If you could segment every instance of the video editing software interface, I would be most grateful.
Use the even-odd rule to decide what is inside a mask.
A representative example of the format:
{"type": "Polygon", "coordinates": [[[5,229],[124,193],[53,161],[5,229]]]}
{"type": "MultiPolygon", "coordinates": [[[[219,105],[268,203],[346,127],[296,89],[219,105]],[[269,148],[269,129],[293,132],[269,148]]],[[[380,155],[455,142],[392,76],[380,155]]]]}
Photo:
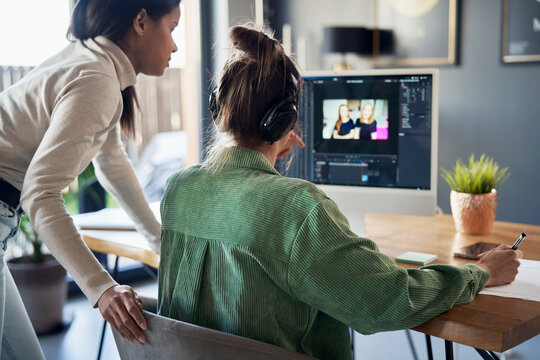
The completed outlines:
{"type": "Polygon", "coordinates": [[[429,190],[430,186],[432,96],[432,74],[427,74],[408,75],[331,76],[323,77],[305,77],[299,107],[299,123],[306,148],[297,151],[294,160],[285,175],[304,179],[318,184],[405,188],[429,190]]]}

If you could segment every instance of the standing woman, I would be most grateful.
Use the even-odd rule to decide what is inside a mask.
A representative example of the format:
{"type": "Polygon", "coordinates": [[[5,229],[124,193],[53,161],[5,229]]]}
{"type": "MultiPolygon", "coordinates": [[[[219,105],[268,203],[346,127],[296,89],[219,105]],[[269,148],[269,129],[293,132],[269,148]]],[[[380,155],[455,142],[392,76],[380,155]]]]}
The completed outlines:
{"type": "Polygon", "coordinates": [[[142,314],[140,301],[131,287],[117,284],[103,268],[85,245],[65,207],[61,193],[92,161],[100,182],[125,209],[154,251],[159,251],[160,226],[150,209],[121,142],[120,129],[127,135],[134,136],[135,88],[137,74],[162,75],[177,47],[171,35],[180,19],[179,0],[80,0],[75,6],[68,35],[74,41],[62,51],[38,66],[18,83],[0,94],[0,336],[3,350],[10,348],[16,359],[34,359],[43,357],[17,290],[3,259],[7,240],[15,235],[21,213],[25,212],[51,252],[73,277],[93,306],[99,308],[103,317],[127,339],[136,342],[145,342],[146,322],[142,314]]]}

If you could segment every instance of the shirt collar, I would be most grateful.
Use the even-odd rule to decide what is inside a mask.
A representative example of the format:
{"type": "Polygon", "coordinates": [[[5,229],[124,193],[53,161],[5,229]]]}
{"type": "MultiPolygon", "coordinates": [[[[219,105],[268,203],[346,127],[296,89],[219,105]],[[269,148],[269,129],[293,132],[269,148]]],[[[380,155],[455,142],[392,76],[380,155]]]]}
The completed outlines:
{"type": "Polygon", "coordinates": [[[136,85],[137,76],[129,58],[117,44],[103,36],[98,36],[93,39],[84,40],[86,44],[93,42],[109,56],[113,63],[119,80],[121,91],[128,87],[136,85]]]}
{"type": "Polygon", "coordinates": [[[219,165],[236,168],[245,168],[263,171],[271,174],[280,175],[278,171],[274,168],[265,156],[259,151],[237,146],[224,148],[217,157],[216,162],[219,165]]]}

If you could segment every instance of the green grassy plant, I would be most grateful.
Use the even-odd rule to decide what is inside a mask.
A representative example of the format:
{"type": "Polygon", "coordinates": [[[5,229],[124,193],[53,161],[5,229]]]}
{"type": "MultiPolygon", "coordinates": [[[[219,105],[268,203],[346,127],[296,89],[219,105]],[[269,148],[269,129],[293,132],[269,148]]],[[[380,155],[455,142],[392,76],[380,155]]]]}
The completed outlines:
{"type": "Polygon", "coordinates": [[[463,193],[478,194],[490,193],[496,186],[502,184],[509,176],[508,167],[502,168],[491,158],[483,154],[476,160],[474,154],[470,154],[468,166],[459,158],[451,171],[441,168],[441,175],[448,184],[452,190],[463,193]]]}
{"type": "MultiPolygon", "coordinates": [[[[23,234],[26,241],[30,242],[32,244],[33,252],[32,261],[38,263],[43,262],[42,241],[34,229],[27,214],[23,214],[20,221],[20,230],[23,234]]],[[[24,252],[26,249],[26,244],[23,242],[19,243],[17,240],[17,244],[24,252]]],[[[19,241],[21,239],[16,237],[19,241]]]]}

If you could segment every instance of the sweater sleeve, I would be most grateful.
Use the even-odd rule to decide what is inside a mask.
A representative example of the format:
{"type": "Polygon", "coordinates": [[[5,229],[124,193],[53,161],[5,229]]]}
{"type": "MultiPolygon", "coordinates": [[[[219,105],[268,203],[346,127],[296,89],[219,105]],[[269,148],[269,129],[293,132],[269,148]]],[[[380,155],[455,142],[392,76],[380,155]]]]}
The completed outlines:
{"type": "Polygon", "coordinates": [[[159,253],[160,249],[160,225],[150,208],[147,200],[142,190],[131,163],[127,155],[121,142],[119,126],[115,126],[108,135],[107,139],[97,154],[93,161],[98,179],[104,187],[118,202],[134,222],[136,228],[147,240],[152,250],[159,253]]]}
{"type": "Polygon", "coordinates": [[[475,265],[470,264],[459,267],[439,264],[424,267],[420,269],[406,269],[398,265],[389,257],[379,252],[374,242],[368,239],[360,238],[350,231],[348,222],[331,200],[324,200],[316,205],[307,217],[298,233],[292,249],[288,273],[288,280],[292,292],[302,301],[346,324],[361,333],[365,334],[409,328],[420,324],[456,305],[470,302],[484,286],[490,273],[475,265]]]}
{"type": "Polygon", "coordinates": [[[49,126],[30,163],[22,185],[21,200],[22,208],[27,212],[34,227],[50,251],[71,275],[94,307],[104,291],[116,283],[98,262],[83,241],[65,207],[61,192],[66,187],[76,178],[81,168],[90,160],[89,149],[97,136],[102,136],[109,131],[113,119],[118,116],[120,96],[117,80],[101,74],[89,74],[78,78],[67,84],[59,95],[51,112],[49,126]]]}

